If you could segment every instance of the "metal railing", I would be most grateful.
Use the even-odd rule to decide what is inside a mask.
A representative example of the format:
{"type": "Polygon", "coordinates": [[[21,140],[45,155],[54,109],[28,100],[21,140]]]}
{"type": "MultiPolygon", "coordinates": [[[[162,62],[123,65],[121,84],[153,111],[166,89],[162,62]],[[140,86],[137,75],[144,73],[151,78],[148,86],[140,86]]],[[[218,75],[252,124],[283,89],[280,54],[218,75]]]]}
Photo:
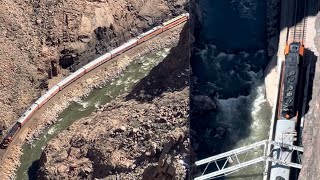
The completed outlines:
{"type": "Polygon", "coordinates": [[[272,146],[280,148],[280,152],[284,148],[288,153],[303,152],[303,148],[301,147],[268,140],[264,140],[242,147],[223,153],[207,158],[195,162],[196,167],[197,166],[207,165],[201,175],[195,178],[195,180],[201,180],[217,178],[217,177],[224,176],[231,174],[251,165],[256,164],[260,162],[273,162],[285,166],[301,169],[301,162],[295,163],[288,161],[276,159],[273,155],[273,147],[268,153],[268,147],[272,146]],[[212,163],[215,167],[215,170],[211,172],[206,174],[208,168],[212,163]]]}

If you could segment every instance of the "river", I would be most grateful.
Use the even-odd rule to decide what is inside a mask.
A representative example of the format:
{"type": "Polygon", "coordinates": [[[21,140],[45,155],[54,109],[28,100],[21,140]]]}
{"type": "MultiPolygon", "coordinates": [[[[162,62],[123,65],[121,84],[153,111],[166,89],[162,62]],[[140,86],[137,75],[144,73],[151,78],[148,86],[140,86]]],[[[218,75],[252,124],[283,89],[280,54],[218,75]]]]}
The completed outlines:
{"type": "Polygon", "coordinates": [[[39,167],[39,161],[41,154],[47,143],[49,141],[62,131],[66,129],[74,122],[79,119],[90,115],[94,111],[101,105],[105,104],[109,102],[116,97],[125,93],[130,92],[134,84],[147,75],[149,71],[164,59],[169,53],[170,48],[165,48],[157,52],[151,53],[141,57],[128,66],[126,70],[118,77],[106,83],[102,88],[91,91],[89,95],[78,102],[74,102],[69,105],[58,117],[59,121],[55,124],[47,128],[41,136],[36,140],[31,143],[33,144],[25,144],[23,147],[23,154],[20,160],[21,164],[18,169],[16,173],[16,177],[20,180],[35,179],[37,171],[39,167]]]}
{"type": "MultiPolygon", "coordinates": [[[[192,145],[197,155],[197,159],[201,159],[259,141],[268,138],[268,134],[271,115],[271,109],[267,102],[265,95],[264,77],[263,72],[269,61],[266,52],[267,43],[266,42],[266,0],[200,0],[199,5],[201,12],[201,27],[196,28],[195,41],[195,49],[192,55],[191,64],[193,74],[191,77],[191,93],[194,95],[207,95],[216,101],[217,108],[203,114],[190,114],[191,121],[190,126],[196,133],[191,140],[192,145]]],[[[263,164],[259,164],[242,170],[226,177],[221,177],[220,179],[262,180],[263,164]]],[[[191,102],[191,109],[193,109],[191,102]]]]}

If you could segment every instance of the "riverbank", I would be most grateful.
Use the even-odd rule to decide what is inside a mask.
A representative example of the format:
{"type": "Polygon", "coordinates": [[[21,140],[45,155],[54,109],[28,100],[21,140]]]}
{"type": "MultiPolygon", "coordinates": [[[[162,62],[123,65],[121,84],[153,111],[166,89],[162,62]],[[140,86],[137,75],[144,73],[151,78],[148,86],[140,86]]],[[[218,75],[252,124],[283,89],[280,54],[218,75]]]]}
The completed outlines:
{"type": "Polygon", "coordinates": [[[188,154],[189,154],[187,137],[188,131],[187,125],[188,121],[188,97],[189,91],[187,87],[181,91],[175,92],[166,92],[150,101],[142,103],[133,99],[128,101],[125,100],[125,96],[120,97],[109,103],[100,107],[97,111],[86,118],[83,118],[76,122],[48,143],[40,159],[40,169],[38,172],[38,179],[50,179],[53,177],[60,179],[91,179],[98,178],[135,180],[136,179],[153,179],[157,180],[164,179],[184,179],[186,176],[186,169],[181,161],[188,162],[188,154]]]}
{"type": "Polygon", "coordinates": [[[124,68],[138,57],[148,52],[156,50],[177,43],[178,41],[179,34],[183,25],[178,26],[161,34],[153,39],[130,50],[101,66],[86,76],[81,78],[73,83],[72,86],[66,88],[58,94],[37,113],[34,116],[30,121],[18,134],[19,138],[13,141],[9,148],[10,150],[5,154],[5,158],[2,162],[0,175],[5,179],[14,176],[14,172],[19,163],[19,158],[22,152],[20,147],[23,143],[25,138],[29,140],[29,141],[37,137],[45,127],[55,122],[58,114],[60,112],[72,101],[76,101],[87,94],[92,88],[96,87],[117,76],[124,68]]]}
{"type": "Polygon", "coordinates": [[[179,41],[177,46],[172,48],[168,56],[161,62],[151,70],[147,76],[135,84],[134,88],[127,94],[117,98],[111,102],[101,106],[97,111],[89,116],[78,121],[49,142],[42,155],[40,161],[40,169],[37,176],[41,179],[49,179],[54,176],[64,179],[102,178],[113,179],[117,178],[122,179],[179,179],[187,176],[187,167],[189,163],[188,118],[189,103],[188,72],[189,59],[186,55],[189,48],[189,27],[187,22],[181,33],[179,41]]]}
{"type": "Polygon", "coordinates": [[[41,96],[41,91],[46,90],[53,64],[57,67],[63,67],[60,75],[68,73],[70,69],[77,69],[92,60],[123,43],[129,39],[163,22],[183,13],[187,5],[187,0],[172,1],[164,0],[145,1],[137,0],[99,1],[80,1],[76,0],[64,1],[48,1],[2,0],[0,8],[0,57],[1,61],[0,68],[1,73],[0,80],[0,128],[4,125],[8,127],[14,124],[17,119],[21,116],[31,103],[41,96]]]}

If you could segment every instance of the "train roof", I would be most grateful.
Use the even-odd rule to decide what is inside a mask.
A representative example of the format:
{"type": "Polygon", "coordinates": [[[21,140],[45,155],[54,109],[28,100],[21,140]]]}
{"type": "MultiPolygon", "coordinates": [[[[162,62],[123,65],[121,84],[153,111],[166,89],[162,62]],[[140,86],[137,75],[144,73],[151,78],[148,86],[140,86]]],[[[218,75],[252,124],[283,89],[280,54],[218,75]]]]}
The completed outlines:
{"type": "Polygon", "coordinates": [[[296,132],[295,129],[295,121],[292,120],[280,119],[278,120],[277,121],[276,130],[276,134],[275,141],[284,143],[285,144],[292,144],[293,142],[294,135],[292,135],[296,132]]]}

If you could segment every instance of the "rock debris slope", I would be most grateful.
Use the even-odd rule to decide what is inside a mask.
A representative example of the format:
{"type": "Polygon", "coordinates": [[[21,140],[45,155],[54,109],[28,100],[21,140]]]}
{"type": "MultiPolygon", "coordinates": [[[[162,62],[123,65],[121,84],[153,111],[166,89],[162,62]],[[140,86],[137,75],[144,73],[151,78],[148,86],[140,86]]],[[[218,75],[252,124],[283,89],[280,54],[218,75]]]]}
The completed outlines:
{"type": "Polygon", "coordinates": [[[73,124],[69,129],[64,131],[55,138],[49,142],[40,159],[40,168],[37,175],[41,179],[51,179],[54,177],[58,179],[91,179],[95,178],[110,179],[168,179],[184,179],[187,175],[186,165],[189,161],[188,117],[189,113],[189,104],[188,71],[188,57],[189,27],[187,22],[180,35],[180,39],[177,46],[172,48],[168,56],[158,65],[152,69],[148,76],[139,82],[129,94],[126,94],[103,106],[99,110],[88,117],[80,120],[73,124]],[[164,88],[164,82],[168,82],[169,89],[164,88]],[[164,71],[171,74],[167,76],[163,76],[164,71]],[[141,95],[141,92],[146,92],[147,96],[141,95]]]}
{"type": "Polygon", "coordinates": [[[68,74],[68,69],[74,70],[94,59],[96,57],[119,45],[134,36],[172,17],[182,13],[187,5],[188,0],[119,0],[115,1],[107,0],[52,0],[48,1],[40,0],[2,0],[0,8],[0,57],[1,61],[0,66],[1,75],[0,80],[0,104],[1,108],[0,117],[0,125],[9,125],[20,116],[28,105],[41,95],[40,92],[46,90],[48,83],[48,73],[51,67],[52,60],[67,70],[62,70],[63,75],[68,74]]]}
{"type": "Polygon", "coordinates": [[[82,119],[75,123],[67,130],[58,135],[56,138],[49,142],[42,155],[38,175],[39,179],[52,179],[54,176],[58,179],[78,179],[109,178],[114,179],[117,177],[121,179],[163,179],[181,179],[186,176],[186,171],[180,160],[185,160],[188,153],[187,127],[188,105],[188,87],[179,92],[165,93],[148,103],[141,103],[133,100],[120,102],[121,98],[105,105],[89,117],[82,119]]]}

